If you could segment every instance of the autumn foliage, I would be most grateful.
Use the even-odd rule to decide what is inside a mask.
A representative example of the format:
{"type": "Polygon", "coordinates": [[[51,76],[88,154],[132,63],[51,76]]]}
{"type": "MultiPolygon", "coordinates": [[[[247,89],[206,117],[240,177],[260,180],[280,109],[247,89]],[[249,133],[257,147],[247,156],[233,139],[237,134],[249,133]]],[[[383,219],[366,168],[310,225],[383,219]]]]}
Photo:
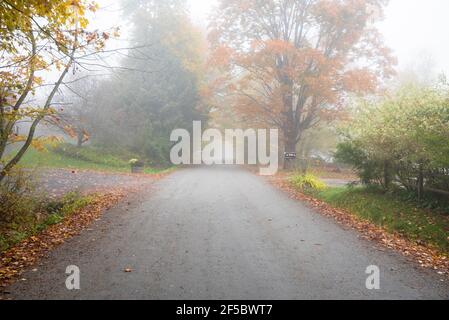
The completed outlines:
{"type": "MultiPolygon", "coordinates": [[[[64,83],[64,79],[72,68],[74,73],[82,66],[81,59],[101,50],[104,46],[106,40],[110,37],[110,33],[95,31],[89,32],[86,28],[88,24],[87,14],[97,10],[97,5],[89,0],[5,0],[0,2],[0,169],[0,181],[15,167],[30,146],[41,148],[48,138],[43,140],[35,137],[35,131],[40,122],[47,118],[52,118],[54,122],[58,122],[56,107],[53,102],[55,96],[64,83]],[[22,122],[31,122],[30,130],[24,135],[18,135],[15,129],[16,125],[22,122]],[[23,144],[16,153],[11,157],[6,158],[6,148],[19,142],[23,144]],[[38,91],[42,92],[44,88],[50,91],[43,91],[43,102],[33,103],[32,97],[37,95],[38,91]],[[51,73],[59,75],[55,83],[43,83],[51,73]]],[[[69,135],[71,130],[67,127],[69,135]]]]}
{"type": "Polygon", "coordinates": [[[392,75],[395,62],[389,49],[385,47],[374,23],[381,18],[386,1],[378,0],[228,0],[220,2],[220,10],[211,27],[210,38],[212,45],[210,65],[217,75],[211,83],[215,91],[232,96],[235,112],[245,121],[259,125],[278,127],[282,132],[286,151],[296,151],[296,147],[303,137],[305,131],[322,121],[329,121],[338,116],[346,98],[352,95],[372,92],[376,90],[383,79],[392,75]]]}

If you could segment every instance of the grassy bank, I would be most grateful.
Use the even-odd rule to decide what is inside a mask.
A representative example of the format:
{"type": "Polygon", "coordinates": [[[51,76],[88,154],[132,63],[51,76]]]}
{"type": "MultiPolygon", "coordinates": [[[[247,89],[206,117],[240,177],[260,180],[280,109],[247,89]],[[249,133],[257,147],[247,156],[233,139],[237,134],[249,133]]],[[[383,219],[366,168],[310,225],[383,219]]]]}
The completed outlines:
{"type": "MultiPolygon", "coordinates": [[[[27,168],[59,168],[79,170],[92,170],[125,173],[130,173],[129,159],[133,158],[133,155],[125,156],[121,154],[112,152],[108,150],[89,146],[79,148],[69,145],[63,144],[56,147],[49,148],[44,153],[30,148],[21,161],[20,165],[27,168]]],[[[168,169],[160,168],[146,167],[145,172],[147,174],[161,173],[168,169]]]]}
{"type": "Polygon", "coordinates": [[[93,196],[82,196],[74,193],[70,193],[60,200],[49,200],[32,195],[25,196],[18,198],[11,194],[6,200],[4,193],[2,197],[3,201],[1,208],[3,221],[0,221],[0,252],[4,251],[27,238],[36,235],[51,226],[59,223],[74,213],[90,204],[94,200],[93,196]],[[6,209],[9,213],[13,211],[15,215],[9,214],[7,217],[6,209]]]}
{"type": "Polygon", "coordinates": [[[386,193],[373,188],[348,188],[330,188],[317,192],[311,192],[314,197],[323,201],[336,208],[342,209],[369,221],[384,228],[388,231],[394,233],[398,233],[412,241],[429,245],[449,255],[449,216],[442,213],[436,210],[425,209],[417,207],[415,203],[405,201],[398,195],[386,193]]]}

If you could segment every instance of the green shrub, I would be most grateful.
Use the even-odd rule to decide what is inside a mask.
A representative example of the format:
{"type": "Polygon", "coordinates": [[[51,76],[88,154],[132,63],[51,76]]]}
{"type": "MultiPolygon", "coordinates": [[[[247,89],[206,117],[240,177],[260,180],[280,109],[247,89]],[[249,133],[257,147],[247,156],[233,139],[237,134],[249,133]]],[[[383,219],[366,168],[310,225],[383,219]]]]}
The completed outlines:
{"type": "Polygon", "coordinates": [[[357,172],[362,182],[367,185],[372,184],[377,184],[381,182],[383,178],[384,170],[384,163],[380,161],[370,158],[365,151],[354,143],[349,141],[347,141],[337,145],[337,150],[334,156],[336,161],[341,164],[349,165],[353,167],[357,172]]]}
{"type": "Polygon", "coordinates": [[[313,175],[309,174],[304,174],[306,175],[294,175],[294,176],[290,178],[290,183],[296,188],[302,191],[308,191],[317,192],[325,190],[327,188],[326,184],[319,179],[313,175]]]}
{"type": "Polygon", "coordinates": [[[40,222],[42,215],[45,211],[43,198],[37,195],[31,174],[22,170],[17,170],[10,172],[0,185],[0,251],[5,250],[10,244],[19,242],[24,239],[29,232],[33,232],[36,225],[40,222]]]}
{"type": "MultiPolygon", "coordinates": [[[[377,99],[370,98],[356,102],[352,119],[343,131],[345,140],[339,145],[335,158],[339,161],[353,166],[358,172],[364,184],[378,184],[390,191],[398,186],[415,193],[415,197],[420,201],[427,201],[425,196],[429,195],[436,201],[445,200],[449,191],[449,88],[448,83],[443,82],[434,86],[405,86],[377,99]]],[[[436,205],[430,202],[429,206],[436,205]]]]}
{"type": "Polygon", "coordinates": [[[34,184],[32,180],[31,174],[21,170],[16,170],[11,172],[0,185],[0,225],[15,224],[22,224],[27,221],[34,220],[42,208],[42,200],[36,194],[34,184]]]}
{"type": "Polygon", "coordinates": [[[57,224],[63,221],[65,217],[59,214],[56,213],[54,214],[49,215],[42,225],[39,226],[39,229],[43,230],[47,226],[49,226],[57,224]]]}
{"type": "Polygon", "coordinates": [[[61,201],[62,205],[62,208],[58,211],[60,215],[64,216],[68,216],[90,204],[92,201],[92,197],[88,196],[83,196],[78,193],[74,192],[75,193],[69,193],[63,197],[61,201]]]}

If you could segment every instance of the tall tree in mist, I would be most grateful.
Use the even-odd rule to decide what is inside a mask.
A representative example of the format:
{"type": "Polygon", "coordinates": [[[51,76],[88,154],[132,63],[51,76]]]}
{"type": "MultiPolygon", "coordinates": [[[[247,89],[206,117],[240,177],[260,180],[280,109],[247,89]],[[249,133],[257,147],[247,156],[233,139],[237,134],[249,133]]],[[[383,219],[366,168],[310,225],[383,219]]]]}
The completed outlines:
{"type": "Polygon", "coordinates": [[[168,1],[164,0],[152,1],[129,0],[124,3],[126,10],[125,15],[132,25],[131,45],[134,49],[121,61],[122,71],[117,73],[114,78],[100,85],[98,100],[101,110],[98,114],[97,127],[93,133],[93,138],[99,143],[126,148],[133,152],[159,163],[168,161],[171,144],[169,140],[171,131],[176,128],[191,128],[193,120],[201,118],[196,108],[200,102],[198,91],[203,62],[203,41],[200,33],[192,26],[182,1],[168,1]]]}
{"type": "Polygon", "coordinates": [[[283,133],[285,151],[294,152],[306,131],[321,121],[334,118],[341,108],[345,97],[352,93],[363,93],[375,91],[380,78],[391,76],[394,60],[390,55],[390,51],[382,43],[381,37],[374,23],[381,18],[386,1],[380,0],[222,0],[217,15],[212,25],[210,36],[213,46],[213,53],[210,62],[214,68],[218,67],[225,74],[216,79],[215,86],[233,95],[236,109],[244,120],[261,125],[278,127],[283,133]]]}

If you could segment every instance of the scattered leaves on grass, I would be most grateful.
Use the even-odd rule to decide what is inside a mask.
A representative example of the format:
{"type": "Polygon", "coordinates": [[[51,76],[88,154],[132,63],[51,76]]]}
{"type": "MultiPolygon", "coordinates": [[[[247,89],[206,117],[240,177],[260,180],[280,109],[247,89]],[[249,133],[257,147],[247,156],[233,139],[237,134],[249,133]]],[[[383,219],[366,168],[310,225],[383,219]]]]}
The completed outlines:
{"type": "Polygon", "coordinates": [[[107,194],[99,195],[95,196],[92,202],[84,208],[67,217],[60,223],[49,227],[38,235],[30,237],[9,250],[0,255],[0,289],[10,285],[12,281],[21,275],[24,270],[36,264],[39,259],[47,255],[50,250],[60,245],[70,238],[77,235],[94,221],[100,217],[105,209],[113,207],[116,204],[126,195],[118,190],[107,194]]]}
{"type": "Polygon", "coordinates": [[[401,235],[394,233],[390,233],[384,229],[372,223],[346,211],[334,208],[326,203],[304,194],[292,187],[284,175],[280,175],[267,178],[271,184],[289,194],[290,198],[308,203],[312,207],[322,214],[332,218],[342,225],[356,230],[361,234],[362,238],[375,241],[385,247],[399,252],[406,257],[418,263],[422,268],[426,268],[434,270],[440,275],[445,275],[449,277],[449,258],[445,255],[434,249],[427,246],[423,243],[415,243],[406,239],[401,235]]]}

